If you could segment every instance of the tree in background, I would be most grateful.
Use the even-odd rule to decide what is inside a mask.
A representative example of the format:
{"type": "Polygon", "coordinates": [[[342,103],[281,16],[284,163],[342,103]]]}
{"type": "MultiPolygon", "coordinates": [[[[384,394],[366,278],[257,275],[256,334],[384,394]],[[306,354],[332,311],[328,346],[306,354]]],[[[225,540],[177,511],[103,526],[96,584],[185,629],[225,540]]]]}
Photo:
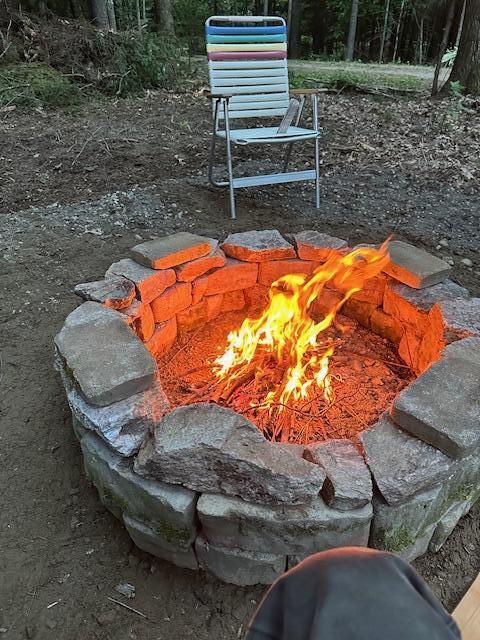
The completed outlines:
{"type": "Polygon", "coordinates": [[[300,58],[300,0],[289,0],[288,5],[288,45],[289,57],[294,58],[300,58]]]}
{"type": "Polygon", "coordinates": [[[351,11],[349,29],[346,52],[346,60],[351,62],[353,60],[355,49],[355,44],[357,27],[359,6],[359,0],[352,0],[351,5],[351,11]]]}
{"type": "Polygon", "coordinates": [[[480,0],[467,0],[464,13],[463,26],[459,42],[458,50],[449,80],[448,85],[453,82],[459,82],[465,89],[467,93],[480,94],[480,0]]]}

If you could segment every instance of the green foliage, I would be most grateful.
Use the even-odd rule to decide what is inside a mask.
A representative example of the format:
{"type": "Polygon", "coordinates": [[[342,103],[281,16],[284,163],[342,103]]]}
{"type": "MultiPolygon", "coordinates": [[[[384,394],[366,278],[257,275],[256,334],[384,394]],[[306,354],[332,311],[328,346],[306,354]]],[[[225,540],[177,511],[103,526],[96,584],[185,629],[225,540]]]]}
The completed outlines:
{"type": "Polygon", "coordinates": [[[179,89],[188,75],[188,67],[185,57],[185,53],[174,39],[169,39],[157,34],[148,34],[141,36],[136,32],[127,32],[115,35],[115,43],[110,43],[104,48],[101,42],[97,42],[98,50],[102,62],[106,67],[100,79],[98,89],[107,94],[124,96],[141,93],[145,89],[162,88],[179,89]]]}
{"type": "Polygon", "coordinates": [[[292,87],[299,87],[322,86],[336,90],[357,90],[366,87],[386,88],[391,87],[398,90],[412,91],[419,90],[421,83],[419,79],[412,76],[404,76],[400,75],[396,76],[384,74],[374,74],[361,70],[355,71],[332,68],[332,70],[325,70],[309,72],[308,77],[300,73],[290,72],[290,80],[292,87]]]}
{"type": "Polygon", "coordinates": [[[463,94],[465,90],[465,88],[460,81],[454,81],[450,82],[449,87],[450,95],[455,98],[459,98],[463,97],[463,94]]]}
{"type": "Polygon", "coordinates": [[[4,106],[12,104],[24,106],[66,106],[71,105],[79,101],[80,95],[79,89],[73,84],[69,78],[44,64],[10,64],[0,67],[0,105],[4,106]]]}

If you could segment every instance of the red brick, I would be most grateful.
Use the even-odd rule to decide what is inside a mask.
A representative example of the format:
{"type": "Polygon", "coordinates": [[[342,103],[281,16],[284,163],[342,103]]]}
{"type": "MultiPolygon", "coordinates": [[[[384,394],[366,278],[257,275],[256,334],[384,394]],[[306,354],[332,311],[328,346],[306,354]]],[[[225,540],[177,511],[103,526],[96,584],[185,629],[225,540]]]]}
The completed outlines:
{"type": "Polygon", "coordinates": [[[268,294],[270,287],[263,285],[257,284],[252,287],[243,290],[246,304],[249,309],[263,309],[267,306],[269,299],[268,294]]]}
{"type": "Polygon", "coordinates": [[[191,305],[192,299],[190,283],[178,283],[168,289],[151,303],[153,314],[156,322],[162,322],[171,318],[184,309],[191,305]]]}
{"type": "Polygon", "coordinates": [[[339,255],[344,252],[348,244],[345,240],[314,231],[307,230],[294,235],[294,239],[298,256],[304,260],[308,260],[324,262],[333,255],[339,255]]]}
{"type": "Polygon", "coordinates": [[[193,300],[199,301],[203,295],[213,295],[247,288],[256,285],[258,270],[258,264],[254,263],[243,262],[233,259],[227,258],[226,265],[212,272],[197,279],[192,282],[193,300]]]}
{"type": "Polygon", "coordinates": [[[276,260],[259,263],[258,283],[262,285],[268,286],[281,277],[290,274],[301,274],[310,275],[315,267],[317,263],[302,260],[294,258],[295,259],[281,260],[276,260]]]}
{"type": "Polygon", "coordinates": [[[215,247],[208,255],[186,263],[174,268],[177,275],[177,280],[185,282],[190,282],[214,268],[218,268],[224,266],[226,262],[225,255],[222,250],[217,247],[215,241],[215,247]]]}
{"type": "Polygon", "coordinates": [[[141,264],[153,269],[167,269],[209,254],[211,250],[211,239],[186,232],[178,232],[178,233],[163,237],[158,238],[139,244],[132,248],[131,253],[135,260],[141,264]]]}
{"type": "Polygon", "coordinates": [[[375,277],[367,279],[359,292],[354,293],[351,297],[352,300],[357,300],[363,302],[368,302],[377,306],[382,306],[383,302],[387,279],[385,275],[381,274],[375,277]]]}
{"type": "Polygon", "coordinates": [[[225,293],[223,297],[221,312],[227,312],[231,311],[240,310],[244,308],[245,304],[245,299],[243,290],[234,291],[225,293]]]}
{"type": "Polygon", "coordinates": [[[154,270],[139,264],[130,258],[126,258],[112,264],[106,273],[106,277],[113,274],[121,275],[134,282],[137,292],[137,296],[143,303],[149,303],[166,289],[174,284],[176,280],[176,276],[173,269],[159,270],[154,270]]]}
{"type": "Polygon", "coordinates": [[[146,304],[142,306],[142,308],[139,317],[135,319],[133,325],[136,332],[140,339],[145,342],[149,340],[153,335],[155,327],[155,323],[153,314],[152,309],[150,304],[146,304]]]}
{"type": "Polygon", "coordinates": [[[403,335],[402,325],[397,319],[387,314],[378,308],[373,311],[370,320],[370,325],[373,332],[380,336],[389,340],[394,344],[398,346],[403,335]]]}
{"type": "Polygon", "coordinates": [[[169,351],[176,339],[177,333],[177,327],[176,316],[166,321],[156,324],[153,335],[145,345],[150,352],[155,358],[159,358],[169,351]]]}
{"type": "Polygon", "coordinates": [[[350,299],[342,306],[342,313],[349,317],[354,319],[366,328],[370,328],[370,319],[377,306],[373,304],[366,302],[350,299]]]}
{"type": "Polygon", "coordinates": [[[202,301],[192,306],[190,306],[186,309],[177,313],[177,328],[179,332],[188,332],[199,328],[205,324],[208,320],[207,305],[204,298],[202,301]]]}
{"type": "Polygon", "coordinates": [[[222,245],[222,249],[229,256],[243,261],[252,262],[261,262],[271,260],[294,258],[296,255],[294,247],[282,237],[280,233],[276,230],[266,230],[262,231],[250,231],[230,234],[222,245]]]}
{"type": "Polygon", "coordinates": [[[207,317],[208,321],[212,320],[219,316],[221,312],[224,294],[215,294],[217,295],[207,296],[204,299],[206,305],[207,311],[207,317]]]}
{"type": "Polygon", "coordinates": [[[315,300],[313,302],[310,308],[310,314],[314,319],[326,317],[325,316],[330,310],[341,301],[343,297],[338,291],[324,288],[319,297],[315,300]]]}

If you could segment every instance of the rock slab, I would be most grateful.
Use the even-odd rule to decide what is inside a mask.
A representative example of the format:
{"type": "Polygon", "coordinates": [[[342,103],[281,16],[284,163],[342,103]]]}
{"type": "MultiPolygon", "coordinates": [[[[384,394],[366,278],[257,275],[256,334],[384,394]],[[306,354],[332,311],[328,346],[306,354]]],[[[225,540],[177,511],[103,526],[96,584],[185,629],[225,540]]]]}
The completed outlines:
{"type": "Polygon", "coordinates": [[[120,313],[95,302],[85,302],[68,316],[62,329],[55,337],[55,343],[68,375],[89,403],[100,406],[104,406],[123,399],[147,389],[154,382],[156,374],[156,363],[141,341],[128,326],[120,313]]]}
{"type": "Polygon", "coordinates": [[[110,447],[120,455],[128,457],[136,454],[149,433],[153,430],[155,423],[161,419],[170,409],[169,403],[158,380],[148,389],[124,399],[104,407],[100,407],[88,404],[76,390],[63,370],[61,370],[62,378],[72,415],[83,429],[97,433],[110,447]]]}
{"type": "Polygon", "coordinates": [[[213,544],[230,548],[235,547],[253,551],[268,551],[275,554],[304,554],[313,553],[338,546],[365,546],[368,541],[371,517],[373,513],[371,505],[345,512],[328,507],[320,496],[307,505],[291,506],[269,506],[250,504],[238,498],[214,494],[203,494],[198,501],[197,509],[202,528],[202,535],[213,544]]]}
{"type": "Polygon", "coordinates": [[[248,262],[262,262],[271,260],[295,258],[296,254],[293,246],[283,238],[277,230],[265,230],[261,231],[250,231],[231,234],[227,237],[222,245],[222,249],[226,255],[236,259],[248,262]]]}
{"type": "Polygon", "coordinates": [[[397,280],[415,289],[422,289],[439,283],[446,279],[451,271],[451,267],[447,263],[423,250],[402,241],[391,241],[388,245],[388,251],[390,258],[390,264],[385,268],[385,272],[397,280]]]}
{"type": "Polygon", "coordinates": [[[198,570],[198,564],[195,553],[192,545],[185,549],[181,548],[173,548],[164,545],[164,540],[158,533],[155,528],[143,522],[124,514],[123,519],[124,524],[132,540],[137,547],[163,560],[165,560],[177,566],[194,570],[198,570]]]}
{"type": "Polygon", "coordinates": [[[409,432],[454,458],[462,458],[477,450],[480,445],[480,364],[458,358],[448,357],[437,362],[398,395],[393,404],[392,415],[395,422],[409,432]]]}
{"type": "Polygon", "coordinates": [[[154,528],[161,539],[163,547],[172,550],[188,548],[196,535],[196,524],[195,511],[197,495],[188,489],[146,479],[133,472],[131,460],[127,460],[117,455],[94,434],[90,433],[82,437],[81,444],[86,473],[96,487],[102,499],[106,497],[124,514],[147,523],[154,528]]]}
{"type": "Polygon", "coordinates": [[[207,255],[211,252],[211,239],[186,232],[180,232],[175,234],[158,238],[139,244],[132,248],[131,252],[134,259],[141,264],[153,269],[167,269],[207,255]]]}
{"type": "Polygon", "coordinates": [[[241,586],[246,586],[258,584],[270,584],[286,570],[286,557],[264,552],[250,552],[239,549],[222,547],[210,544],[200,536],[196,539],[195,546],[198,560],[201,567],[207,570],[219,579],[225,582],[241,586]]]}
{"type": "Polygon", "coordinates": [[[297,251],[298,257],[304,260],[310,260],[324,262],[332,255],[338,254],[339,251],[347,247],[347,243],[345,240],[312,230],[305,230],[293,235],[294,241],[297,251]]]}
{"type": "Polygon", "coordinates": [[[361,508],[370,502],[372,498],[372,482],[370,473],[362,457],[354,444],[347,440],[334,439],[318,444],[310,445],[305,448],[304,458],[321,466],[325,472],[326,478],[322,491],[322,495],[326,503],[334,509],[345,511],[361,508]]]}
{"type": "Polygon", "coordinates": [[[262,504],[292,504],[307,503],[319,495],[326,475],[318,466],[296,457],[268,442],[253,424],[231,410],[210,403],[199,403],[178,408],[166,416],[156,427],[153,436],[142,447],[135,461],[135,470],[142,475],[175,484],[182,484],[194,490],[215,493],[224,493],[262,504]]]}
{"type": "Polygon", "coordinates": [[[100,302],[113,309],[122,309],[128,307],[135,296],[135,285],[129,280],[120,276],[107,278],[97,281],[79,284],[75,286],[74,293],[86,300],[100,302]]]}
{"type": "Polygon", "coordinates": [[[143,302],[147,304],[160,295],[166,289],[174,284],[176,280],[174,269],[158,270],[151,269],[129,258],[126,258],[112,264],[106,272],[106,276],[109,277],[113,274],[121,275],[130,280],[135,284],[138,298],[143,302]]]}
{"type": "Polygon", "coordinates": [[[175,268],[178,281],[189,282],[211,270],[225,265],[226,261],[226,257],[222,250],[218,248],[218,242],[211,240],[212,248],[209,254],[205,256],[183,264],[175,268]]]}
{"type": "Polygon", "coordinates": [[[454,468],[454,462],[440,451],[397,427],[388,415],[384,415],[372,428],[360,433],[360,441],[364,447],[365,456],[378,488],[386,501],[391,505],[397,505],[407,501],[413,496],[426,490],[452,475],[454,468]]]}

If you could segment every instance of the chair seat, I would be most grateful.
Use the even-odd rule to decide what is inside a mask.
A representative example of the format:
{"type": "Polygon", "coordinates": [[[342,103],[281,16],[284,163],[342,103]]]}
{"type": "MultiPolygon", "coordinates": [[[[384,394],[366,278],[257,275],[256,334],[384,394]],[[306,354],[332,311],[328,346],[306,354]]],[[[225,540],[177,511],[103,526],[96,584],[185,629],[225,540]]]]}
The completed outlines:
{"type": "MultiPolygon", "coordinates": [[[[290,126],[285,133],[277,133],[278,127],[262,127],[254,128],[234,129],[230,130],[231,142],[238,144],[271,143],[283,143],[306,139],[316,138],[321,134],[311,129],[305,129],[300,127],[290,126]]],[[[226,131],[220,130],[215,134],[221,138],[226,138],[226,131]]]]}

